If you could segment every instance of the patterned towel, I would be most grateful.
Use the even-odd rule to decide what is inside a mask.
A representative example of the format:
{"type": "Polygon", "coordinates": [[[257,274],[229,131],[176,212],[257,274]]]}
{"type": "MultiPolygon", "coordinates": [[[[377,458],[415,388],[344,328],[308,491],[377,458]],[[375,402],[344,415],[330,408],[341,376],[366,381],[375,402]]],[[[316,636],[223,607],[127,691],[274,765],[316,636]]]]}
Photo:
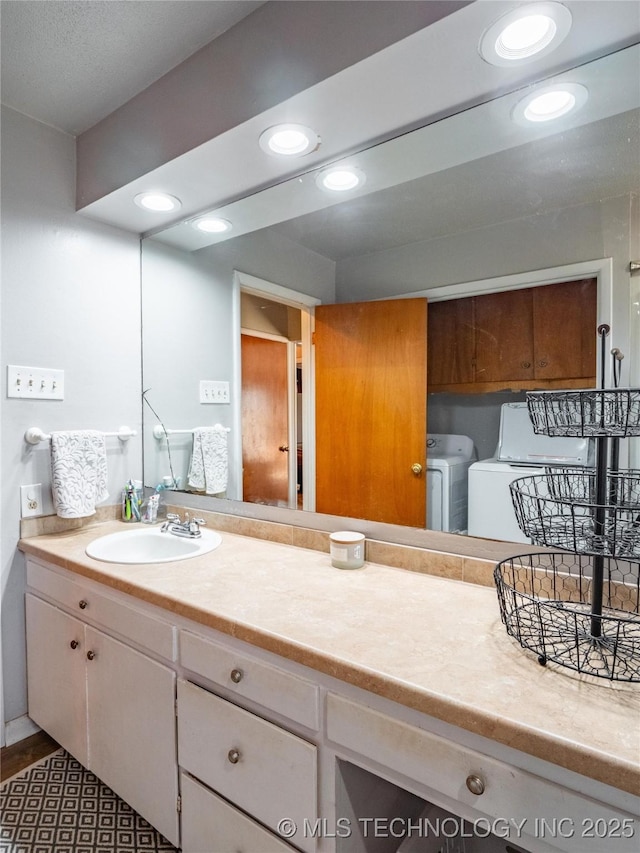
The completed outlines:
{"type": "Polygon", "coordinates": [[[58,516],[64,518],[80,518],[92,515],[96,512],[95,504],[108,498],[107,483],[107,460],[104,433],[92,430],[82,431],[63,431],[51,433],[52,488],[54,504],[58,516]]]}
{"type": "Polygon", "coordinates": [[[196,491],[201,491],[211,495],[220,493],[226,490],[228,477],[227,429],[216,425],[215,427],[200,427],[193,430],[193,446],[188,475],[188,487],[196,491]]]}

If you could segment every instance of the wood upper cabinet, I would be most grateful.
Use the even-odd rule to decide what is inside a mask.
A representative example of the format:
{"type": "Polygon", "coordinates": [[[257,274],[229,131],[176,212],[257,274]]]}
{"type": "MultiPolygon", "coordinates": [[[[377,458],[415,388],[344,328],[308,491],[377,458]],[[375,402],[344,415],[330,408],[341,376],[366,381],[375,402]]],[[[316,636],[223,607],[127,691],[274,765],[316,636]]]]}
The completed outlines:
{"type": "Polygon", "coordinates": [[[597,309],[597,287],[595,278],[533,288],[533,313],[535,348],[535,375],[536,379],[594,378],[596,373],[597,309]]]}
{"type": "Polygon", "coordinates": [[[474,298],[463,298],[430,304],[428,318],[428,384],[433,385],[444,385],[474,382],[475,333],[474,320],[474,298]]]}
{"type": "Polygon", "coordinates": [[[526,289],[489,294],[473,298],[474,303],[475,365],[474,382],[491,382],[509,380],[529,380],[533,377],[534,351],[534,328],[532,312],[532,298],[531,289],[526,289]]]}
{"type": "Polygon", "coordinates": [[[428,385],[430,391],[449,391],[461,393],[481,393],[495,390],[570,387],[590,387],[595,385],[596,360],[597,285],[595,278],[489,294],[430,304],[428,323],[428,385]]]}

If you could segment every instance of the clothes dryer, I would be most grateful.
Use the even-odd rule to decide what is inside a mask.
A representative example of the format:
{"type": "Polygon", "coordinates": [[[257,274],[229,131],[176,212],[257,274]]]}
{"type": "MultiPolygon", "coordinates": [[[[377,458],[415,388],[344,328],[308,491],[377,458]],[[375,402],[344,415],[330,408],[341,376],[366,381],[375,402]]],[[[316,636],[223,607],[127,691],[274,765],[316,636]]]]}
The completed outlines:
{"type": "Polygon", "coordinates": [[[459,435],[429,434],[427,440],[427,516],[426,525],[428,529],[449,532],[466,532],[467,525],[468,483],[468,468],[477,457],[472,439],[467,436],[459,435]]]}
{"type": "Polygon", "coordinates": [[[515,479],[542,474],[546,466],[583,467],[589,465],[591,460],[591,447],[588,438],[549,437],[534,434],[526,402],[502,404],[501,410],[498,446],[494,457],[476,462],[468,468],[468,535],[505,541],[531,543],[517,525],[509,486],[515,479]]]}

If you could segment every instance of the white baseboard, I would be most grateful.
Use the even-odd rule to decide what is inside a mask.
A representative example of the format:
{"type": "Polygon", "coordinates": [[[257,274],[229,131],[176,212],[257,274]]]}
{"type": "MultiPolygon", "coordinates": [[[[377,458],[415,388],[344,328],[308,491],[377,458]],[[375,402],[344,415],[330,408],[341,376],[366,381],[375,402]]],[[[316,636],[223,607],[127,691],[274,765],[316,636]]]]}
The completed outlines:
{"type": "Polygon", "coordinates": [[[5,724],[5,742],[6,746],[10,746],[15,743],[40,731],[40,728],[26,714],[22,716],[10,721],[5,724]]]}

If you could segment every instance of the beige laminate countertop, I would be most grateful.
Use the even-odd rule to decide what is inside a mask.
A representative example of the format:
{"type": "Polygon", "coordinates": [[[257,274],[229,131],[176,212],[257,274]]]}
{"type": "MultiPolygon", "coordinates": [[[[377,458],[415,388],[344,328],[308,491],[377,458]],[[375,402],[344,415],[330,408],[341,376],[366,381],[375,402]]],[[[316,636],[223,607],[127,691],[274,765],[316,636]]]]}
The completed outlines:
{"type": "Polygon", "coordinates": [[[565,668],[542,667],[507,635],[501,623],[495,589],[370,563],[356,571],[334,569],[326,553],[225,533],[220,548],[209,554],[179,562],[130,566],[100,562],[85,556],[86,545],[97,536],[125,529],[121,522],[112,521],[69,532],[22,539],[18,547],[24,552],[399,703],[511,747],[631,793],[640,793],[640,686],[581,676],[565,668]]]}

